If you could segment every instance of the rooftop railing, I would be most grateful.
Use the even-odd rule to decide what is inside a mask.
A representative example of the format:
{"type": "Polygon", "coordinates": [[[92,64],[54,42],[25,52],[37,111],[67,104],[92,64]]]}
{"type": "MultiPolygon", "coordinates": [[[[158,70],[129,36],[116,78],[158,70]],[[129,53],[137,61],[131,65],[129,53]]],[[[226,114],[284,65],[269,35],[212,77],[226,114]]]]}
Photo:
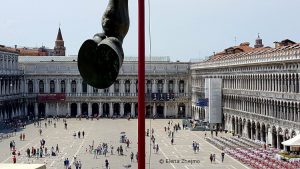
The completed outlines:
{"type": "Polygon", "coordinates": [[[260,63],[276,62],[285,61],[290,61],[299,60],[300,58],[300,50],[298,47],[297,49],[281,50],[280,50],[273,52],[267,53],[269,52],[261,53],[241,53],[240,55],[236,54],[235,55],[238,55],[231,59],[230,56],[234,56],[233,55],[223,56],[228,58],[227,59],[217,60],[207,61],[196,63],[191,65],[191,69],[211,68],[218,67],[222,67],[238,65],[242,65],[260,63]]]}

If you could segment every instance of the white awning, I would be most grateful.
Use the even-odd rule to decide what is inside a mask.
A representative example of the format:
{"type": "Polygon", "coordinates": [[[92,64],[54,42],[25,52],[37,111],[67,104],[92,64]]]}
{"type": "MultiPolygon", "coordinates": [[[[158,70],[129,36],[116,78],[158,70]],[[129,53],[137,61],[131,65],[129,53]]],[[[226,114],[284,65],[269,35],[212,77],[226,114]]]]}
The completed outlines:
{"type": "Polygon", "coordinates": [[[46,166],[43,164],[6,164],[2,163],[1,165],[0,163],[0,169],[46,169],[46,166]]]}
{"type": "Polygon", "coordinates": [[[290,139],[283,142],[282,143],[283,145],[288,146],[300,146],[300,134],[290,139]]]}

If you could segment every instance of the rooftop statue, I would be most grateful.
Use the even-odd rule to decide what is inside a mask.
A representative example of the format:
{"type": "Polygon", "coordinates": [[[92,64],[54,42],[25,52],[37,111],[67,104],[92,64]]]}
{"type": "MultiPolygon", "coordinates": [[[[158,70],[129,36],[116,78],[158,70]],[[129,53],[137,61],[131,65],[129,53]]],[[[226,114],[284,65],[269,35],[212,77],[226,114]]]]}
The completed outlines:
{"type": "Polygon", "coordinates": [[[103,33],[98,33],[94,35],[93,39],[89,39],[84,42],[81,47],[79,51],[78,58],[78,67],[80,74],[85,81],[90,85],[96,88],[102,89],[107,88],[114,83],[118,75],[124,59],[124,53],[122,47],[123,40],[127,33],[129,28],[128,0],[110,0],[102,18],[102,23],[103,33]]]}

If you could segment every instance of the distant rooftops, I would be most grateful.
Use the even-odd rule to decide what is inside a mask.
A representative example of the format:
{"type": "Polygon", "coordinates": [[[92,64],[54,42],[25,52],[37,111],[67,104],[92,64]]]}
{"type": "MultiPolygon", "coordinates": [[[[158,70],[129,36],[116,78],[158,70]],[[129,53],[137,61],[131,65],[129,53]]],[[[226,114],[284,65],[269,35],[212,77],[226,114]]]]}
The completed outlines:
{"type": "Polygon", "coordinates": [[[215,54],[211,56],[205,61],[204,62],[214,61],[231,59],[235,58],[239,58],[251,55],[263,54],[270,53],[278,51],[293,49],[295,48],[296,49],[300,48],[300,43],[296,43],[288,39],[286,39],[279,42],[274,42],[275,44],[275,48],[267,47],[263,47],[263,45],[259,45],[262,47],[251,47],[249,42],[246,42],[242,43],[238,46],[236,46],[230,47],[221,52],[215,54]]]}
{"type": "Polygon", "coordinates": [[[19,54],[19,51],[13,48],[10,48],[3,45],[0,45],[0,51],[5,52],[7,52],[19,54]]]}
{"type": "MultiPolygon", "coordinates": [[[[19,57],[19,62],[77,62],[77,55],[73,55],[71,56],[67,56],[63,57],[59,56],[42,56],[38,57],[34,56],[27,56],[19,57]]],[[[169,56],[156,56],[154,57],[147,57],[145,58],[146,62],[170,62],[170,60],[169,56]]],[[[136,57],[129,57],[129,56],[124,58],[124,62],[137,62],[138,60],[138,58],[136,57]]]]}

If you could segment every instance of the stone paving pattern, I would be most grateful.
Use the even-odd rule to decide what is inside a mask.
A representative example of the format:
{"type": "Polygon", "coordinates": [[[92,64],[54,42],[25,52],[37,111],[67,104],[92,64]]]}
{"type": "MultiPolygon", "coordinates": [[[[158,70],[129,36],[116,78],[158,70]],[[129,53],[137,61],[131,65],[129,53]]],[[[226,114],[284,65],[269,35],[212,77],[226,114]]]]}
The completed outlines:
{"type": "MultiPolygon", "coordinates": [[[[68,129],[64,129],[63,122],[61,118],[57,123],[56,129],[52,125],[45,128],[43,120],[42,125],[43,132],[41,137],[38,133],[39,128],[31,124],[21,131],[17,132],[16,136],[0,141],[0,163],[12,163],[11,151],[9,149],[9,142],[15,139],[17,151],[21,151],[21,156],[17,156],[17,163],[45,163],[48,169],[63,169],[63,160],[68,157],[71,163],[74,155],[77,155],[77,159],[81,160],[83,169],[100,169],[104,168],[104,161],[108,158],[111,169],[119,169],[126,168],[122,165],[132,164],[132,169],[137,169],[137,163],[135,159],[133,163],[130,162],[130,152],[137,153],[137,120],[133,119],[129,121],[125,119],[113,119],[85,120],[67,119],[68,129]],[[57,143],[60,149],[58,156],[49,156],[37,159],[35,158],[27,158],[25,150],[29,147],[39,147],[41,138],[46,139],[46,146],[50,152],[52,145],[55,149],[57,143]],[[114,156],[108,153],[107,157],[100,155],[94,160],[94,155],[85,151],[93,141],[97,145],[104,142],[114,146],[114,156]],[[131,142],[130,148],[126,149],[126,145],[120,142],[120,132],[125,131],[127,136],[131,142]],[[82,137],[79,139],[72,136],[74,132],[82,131],[84,130],[86,134],[84,140],[82,137]],[[116,149],[120,144],[124,149],[124,156],[117,155],[116,149]],[[25,141],[20,141],[19,136],[21,132],[26,134],[25,141]]],[[[155,130],[154,134],[156,141],[159,145],[160,149],[159,153],[154,153],[152,147],[149,146],[150,142],[150,136],[146,140],[146,168],[150,169],[218,169],[222,168],[231,169],[242,169],[247,167],[230,157],[225,155],[224,163],[221,162],[221,151],[204,140],[204,131],[199,131],[179,130],[174,136],[174,145],[171,146],[170,139],[164,130],[164,126],[167,126],[169,119],[157,119],[153,120],[146,120],[146,129],[151,127],[155,130]],[[195,154],[192,149],[192,141],[198,142],[200,146],[200,152],[195,154]],[[211,164],[209,157],[211,153],[216,155],[216,162],[211,164]],[[182,159],[189,160],[195,160],[195,164],[187,163],[181,163],[182,159]],[[166,163],[167,159],[171,159],[178,163],[166,163]]],[[[179,122],[181,125],[181,120],[173,120],[173,124],[179,122]]],[[[225,133],[218,135],[225,136],[225,133]]],[[[208,137],[211,134],[207,132],[208,137]]],[[[76,168],[72,165],[72,169],[76,168]]]]}

